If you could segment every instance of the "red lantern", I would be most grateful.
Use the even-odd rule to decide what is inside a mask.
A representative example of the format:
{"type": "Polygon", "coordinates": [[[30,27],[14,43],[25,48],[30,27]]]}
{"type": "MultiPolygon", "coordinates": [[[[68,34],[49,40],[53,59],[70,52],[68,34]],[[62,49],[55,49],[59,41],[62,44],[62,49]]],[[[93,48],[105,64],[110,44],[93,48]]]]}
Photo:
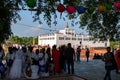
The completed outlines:
{"type": "Polygon", "coordinates": [[[120,9],[120,2],[115,2],[114,4],[114,8],[119,9],[120,9]]]}
{"type": "Polygon", "coordinates": [[[58,11],[60,12],[64,12],[65,10],[65,8],[63,4],[59,4],[57,8],[58,11]]]}
{"type": "Polygon", "coordinates": [[[63,11],[64,13],[65,9],[65,8],[63,4],[59,4],[57,8],[58,12],[61,12],[60,17],[61,19],[62,13],[63,11]]]}
{"type": "Polygon", "coordinates": [[[69,14],[71,14],[75,12],[75,10],[74,6],[68,6],[66,9],[69,14]]]}

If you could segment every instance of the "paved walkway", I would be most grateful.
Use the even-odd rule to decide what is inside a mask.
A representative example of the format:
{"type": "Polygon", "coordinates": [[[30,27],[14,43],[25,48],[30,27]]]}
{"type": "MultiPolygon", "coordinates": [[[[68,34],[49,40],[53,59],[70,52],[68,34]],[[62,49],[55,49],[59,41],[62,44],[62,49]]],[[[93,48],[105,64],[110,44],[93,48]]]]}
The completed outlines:
{"type": "MultiPolygon", "coordinates": [[[[66,75],[66,73],[65,73],[60,76],[54,77],[56,76],[52,77],[39,79],[42,80],[103,80],[105,73],[104,62],[100,60],[91,60],[88,62],[85,61],[87,60],[83,60],[80,62],[75,62],[74,66],[75,64],[75,75],[66,75]]],[[[112,79],[113,80],[120,80],[120,74],[116,74],[114,69],[111,73],[112,79]]]]}
{"type": "MultiPolygon", "coordinates": [[[[75,75],[69,75],[66,73],[62,74],[59,76],[47,77],[41,78],[38,80],[103,80],[105,73],[104,62],[100,60],[91,60],[88,62],[85,61],[87,60],[83,60],[80,62],[75,62],[74,66],[75,64],[75,75]]],[[[120,80],[120,74],[116,74],[114,69],[111,74],[112,78],[112,80],[120,80]]],[[[27,80],[25,79],[18,79],[21,80],[27,80]]]]}
{"type": "MultiPolygon", "coordinates": [[[[85,60],[80,62],[75,62],[75,74],[88,79],[89,80],[103,80],[105,73],[104,62],[100,60],[91,60],[88,62],[86,62],[85,60]]],[[[111,72],[112,80],[120,80],[120,74],[116,74],[115,70],[114,70],[111,72]]]]}
{"type": "Polygon", "coordinates": [[[58,76],[48,77],[41,78],[38,80],[88,80],[86,79],[76,75],[60,75],[62,76],[58,76]]]}

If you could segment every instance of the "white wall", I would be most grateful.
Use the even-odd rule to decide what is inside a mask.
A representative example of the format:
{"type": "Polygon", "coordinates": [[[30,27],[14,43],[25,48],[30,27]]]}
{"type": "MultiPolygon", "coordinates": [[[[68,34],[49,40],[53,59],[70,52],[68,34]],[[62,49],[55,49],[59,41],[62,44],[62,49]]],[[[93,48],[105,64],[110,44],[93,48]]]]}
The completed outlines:
{"type": "Polygon", "coordinates": [[[80,41],[83,43],[81,44],[84,49],[86,46],[89,47],[104,47],[109,46],[110,45],[109,40],[106,42],[107,41],[101,42],[103,41],[96,41],[94,44],[94,41],[89,41],[89,36],[88,35],[84,36],[86,35],[73,35],[67,34],[57,33],[53,33],[55,34],[51,34],[47,35],[49,34],[45,35],[42,35],[40,40],[40,36],[39,36],[38,40],[39,38],[38,43],[38,45],[43,45],[41,46],[46,45],[48,45],[49,44],[51,48],[53,45],[57,45],[57,47],[61,46],[62,45],[67,45],[69,43],[73,44],[72,45],[72,47],[77,48],[79,45],[80,47],[80,41]],[[64,39],[65,40],[59,40],[59,37],[64,37],[64,39]],[[68,37],[70,38],[70,40],[66,40],[65,38],[68,37]],[[49,39],[41,40],[43,38],[49,38],[49,39]],[[76,38],[76,40],[72,40],[72,38],[76,38]],[[78,40],[78,38],[82,38],[82,40],[78,40]],[[88,39],[86,42],[84,39],[84,38],[88,39]],[[105,46],[105,43],[107,43],[107,45],[105,46]],[[55,38],[54,39],[50,39],[51,38],[55,38]]]}

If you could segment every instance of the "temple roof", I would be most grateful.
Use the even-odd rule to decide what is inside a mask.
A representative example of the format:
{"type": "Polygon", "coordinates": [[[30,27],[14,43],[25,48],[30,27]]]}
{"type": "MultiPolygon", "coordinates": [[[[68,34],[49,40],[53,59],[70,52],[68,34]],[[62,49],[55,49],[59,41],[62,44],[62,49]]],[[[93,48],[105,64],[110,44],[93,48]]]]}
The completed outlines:
{"type": "Polygon", "coordinates": [[[68,23],[67,21],[66,28],[69,28],[68,23]]]}

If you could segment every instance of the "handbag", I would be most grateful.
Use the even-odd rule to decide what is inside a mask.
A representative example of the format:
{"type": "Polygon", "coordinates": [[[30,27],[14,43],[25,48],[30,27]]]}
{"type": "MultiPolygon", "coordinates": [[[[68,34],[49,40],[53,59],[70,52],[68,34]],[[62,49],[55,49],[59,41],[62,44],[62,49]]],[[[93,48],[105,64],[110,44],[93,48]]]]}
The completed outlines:
{"type": "Polygon", "coordinates": [[[30,66],[26,68],[26,75],[29,77],[31,77],[32,72],[30,66]]]}

